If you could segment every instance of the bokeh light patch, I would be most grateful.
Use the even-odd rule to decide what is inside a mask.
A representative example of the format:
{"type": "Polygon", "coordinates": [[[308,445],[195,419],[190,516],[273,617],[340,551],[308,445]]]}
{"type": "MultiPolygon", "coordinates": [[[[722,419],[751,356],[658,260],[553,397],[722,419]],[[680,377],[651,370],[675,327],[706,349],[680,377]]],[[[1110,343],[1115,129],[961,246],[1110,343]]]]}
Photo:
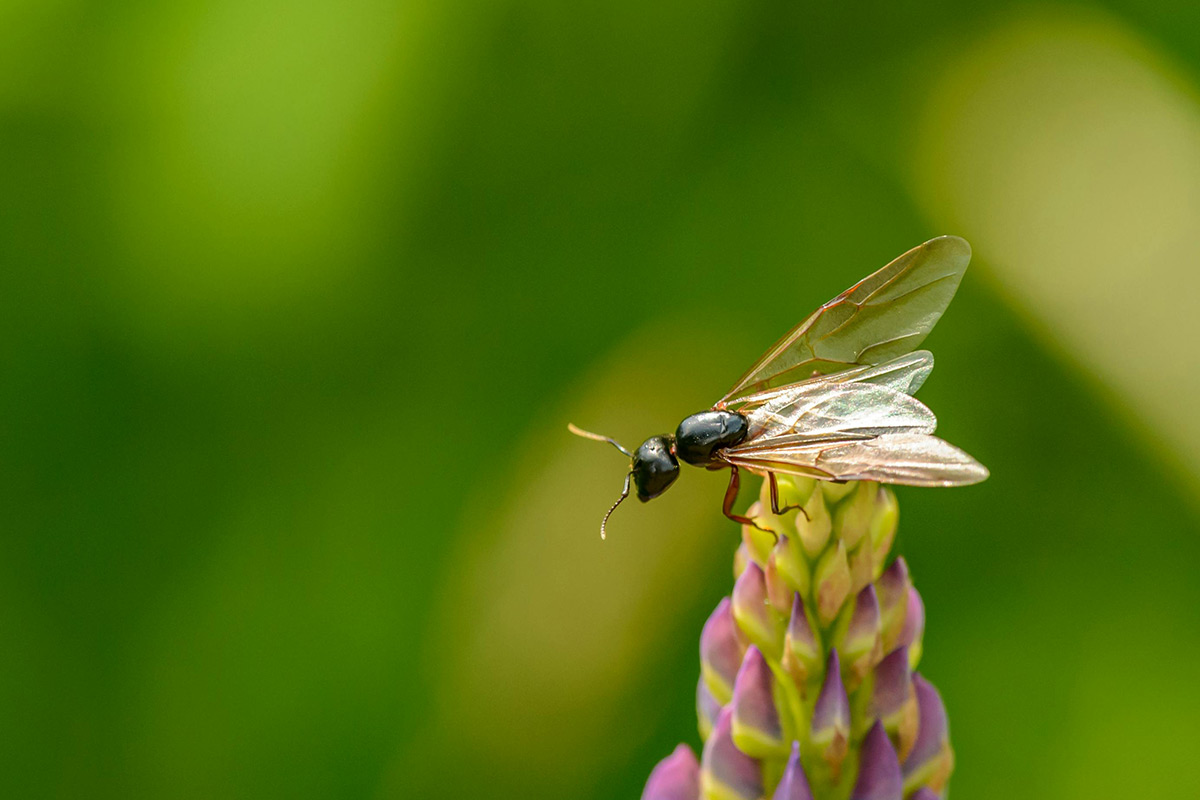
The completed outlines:
{"type": "Polygon", "coordinates": [[[1189,345],[1200,340],[1200,316],[1190,308],[1200,289],[1200,105],[1193,85],[1158,49],[1114,19],[1089,10],[1051,14],[1037,13],[1011,20],[951,58],[926,99],[911,182],[930,218],[970,237],[982,262],[991,266],[1004,291],[1024,307],[1060,352],[1077,355],[1087,369],[1117,390],[1142,420],[1200,476],[1200,418],[1182,398],[1200,395],[1200,351],[1189,345]]]}

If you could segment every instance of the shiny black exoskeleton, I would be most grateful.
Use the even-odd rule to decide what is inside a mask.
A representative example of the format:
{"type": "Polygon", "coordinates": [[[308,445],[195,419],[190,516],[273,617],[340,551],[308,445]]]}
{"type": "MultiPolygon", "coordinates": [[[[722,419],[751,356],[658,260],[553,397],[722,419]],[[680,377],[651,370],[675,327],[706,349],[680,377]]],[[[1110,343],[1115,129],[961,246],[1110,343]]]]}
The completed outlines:
{"type": "Polygon", "coordinates": [[[674,435],[662,435],[648,438],[633,454],[632,475],[639,501],[645,502],[663,493],[679,476],[679,459],[694,466],[708,466],[713,463],[717,452],[723,448],[738,444],[745,439],[748,432],[748,420],[735,412],[720,410],[709,410],[689,416],[680,423],[674,435]]]}
{"type": "Polygon", "coordinates": [[[668,434],[649,438],[639,446],[633,454],[631,472],[639,501],[645,502],[660,495],[677,479],[679,472],[679,465],[673,451],[674,441],[668,434]]]}
{"type": "Polygon", "coordinates": [[[715,454],[721,449],[741,443],[747,436],[749,426],[747,418],[738,413],[722,410],[710,410],[691,415],[680,423],[675,434],[676,445],[675,450],[678,458],[694,466],[708,466],[713,462],[715,454]]]}

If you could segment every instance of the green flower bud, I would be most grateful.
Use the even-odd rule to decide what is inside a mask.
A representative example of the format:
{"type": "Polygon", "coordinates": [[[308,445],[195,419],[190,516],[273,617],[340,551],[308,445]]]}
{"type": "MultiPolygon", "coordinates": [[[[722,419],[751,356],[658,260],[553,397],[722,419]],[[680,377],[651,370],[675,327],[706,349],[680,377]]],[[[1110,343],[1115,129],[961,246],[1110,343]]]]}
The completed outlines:
{"type": "Polygon", "coordinates": [[[778,614],[789,615],[792,605],[792,598],[795,593],[781,574],[778,567],[776,557],[776,551],[772,550],[767,562],[764,573],[768,599],[771,606],[778,614]]]}
{"type": "Polygon", "coordinates": [[[857,486],[857,482],[840,482],[821,481],[819,485],[824,495],[831,505],[835,505],[840,502],[851,493],[854,492],[857,486]]]}
{"type": "Polygon", "coordinates": [[[792,589],[805,598],[809,595],[811,588],[811,571],[801,547],[797,544],[796,534],[781,536],[774,548],[771,555],[776,570],[792,589]]]}
{"type": "MultiPolygon", "coordinates": [[[[778,493],[779,507],[784,508],[791,506],[802,506],[807,503],[820,483],[814,479],[797,476],[778,475],[776,482],[778,493]]],[[[769,481],[763,481],[759,500],[766,508],[770,508],[769,502],[769,481]]],[[[785,514],[784,519],[799,512],[793,511],[785,514]]]]}
{"type": "Polygon", "coordinates": [[[814,572],[813,580],[816,598],[817,617],[822,627],[828,627],[836,618],[851,588],[851,576],[844,542],[838,541],[835,546],[830,548],[821,558],[814,572]]]}
{"type": "MultiPolygon", "coordinates": [[[[877,569],[881,571],[893,543],[898,526],[898,504],[894,493],[886,487],[881,487],[875,498],[875,509],[869,525],[869,539],[873,552],[873,559],[877,569]]],[[[877,579],[880,574],[877,570],[872,579],[877,579]]]]}
{"type": "Polygon", "coordinates": [[[835,513],[834,524],[838,529],[840,537],[849,550],[854,550],[869,531],[876,509],[875,498],[879,489],[878,483],[864,481],[852,485],[853,489],[849,496],[838,505],[835,513]]]}
{"type": "Polygon", "coordinates": [[[767,556],[777,540],[778,536],[785,532],[785,527],[781,520],[768,513],[764,515],[762,511],[763,505],[756,501],[747,511],[746,516],[769,530],[763,530],[754,525],[742,524],[742,539],[748,555],[755,561],[761,565],[766,563],[767,556]]]}
{"type": "Polygon", "coordinates": [[[833,521],[826,505],[824,492],[820,491],[813,491],[808,501],[803,506],[803,514],[796,513],[795,529],[805,553],[810,560],[817,558],[829,542],[833,527],[833,521]]]}
{"type": "Polygon", "coordinates": [[[868,540],[864,537],[857,547],[847,555],[851,578],[851,592],[856,593],[872,583],[876,573],[875,554],[868,540]]]}
{"type": "Polygon", "coordinates": [[[732,597],[733,614],[738,626],[750,642],[758,646],[761,651],[777,661],[781,657],[786,623],[786,618],[774,611],[768,601],[765,574],[757,563],[750,563],[736,581],[732,597]]]}

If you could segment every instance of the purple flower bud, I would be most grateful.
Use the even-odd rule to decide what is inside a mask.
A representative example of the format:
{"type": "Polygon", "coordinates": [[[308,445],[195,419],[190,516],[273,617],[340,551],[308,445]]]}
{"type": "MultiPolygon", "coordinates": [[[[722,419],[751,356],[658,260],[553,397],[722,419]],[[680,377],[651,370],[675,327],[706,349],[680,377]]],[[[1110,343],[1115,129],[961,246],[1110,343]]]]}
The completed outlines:
{"type": "Polygon", "coordinates": [[[911,583],[907,565],[903,557],[898,557],[882,574],[876,583],[881,613],[881,623],[884,652],[891,652],[898,644],[903,626],[908,597],[908,593],[911,583]]]}
{"type": "Polygon", "coordinates": [[[779,713],[773,695],[774,676],[764,657],[756,646],[751,645],[748,649],[736,679],[732,702],[732,735],[735,743],[741,751],[749,755],[762,758],[781,755],[787,751],[779,713]]]}
{"type": "Polygon", "coordinates": [[[691,749],[686,745],[680,743],[671,755],[659,762],[652,771],[643,792],[642,800],[699,800],[699,764],[691,749]]]}
{"type": "Polygon", "coordinates": [[[894,605],[898,599],[903,597],[904,593],[911,584],[911,579],[907,563],[903,556],[898,556],[881,575],[877,583],[880,594],[881,605],[887,606],[894,605]]]}
{"type": "Polygon", "coordinates": [[[841,653],[846,662],[853,690],[868,673],[878,658],[880,650],[880,611],[875,588],[869,583],[855,598],[853,611],[841,643],[841,653]]]}
{"type": "Polygon", "coordinates": [[[881,723],[877,721],[867,734],[861,746],[861,754],[858,776],[850,800],[903,800],[903,779],[898,758],[888,737],[881,723]]]}
{"type": "Polygon", "coordinates": [[[771,800],[814,800],[808,781],[801,764],[799,742],[793,742],[790,756],[782,777],[771,800]]]}
{"type": "Polygon", "coordinates": [[[889,719],[900,713],[912,694],[911,681],[911,672],[909,666],[907,649],[902,647],[887,655],[876,667],[871,710],[874,716],[884,721],[886,727],[889,719]]]}
{"type": "Polygon", "coordinates": [[[840,664],[836,649],[832,649],[827,661],[825,678],[814,708],[811,725],[813,743],[824,749],[823,756],[829,763],[834,774],[840,774],[840,767],[848,748],[848,737],[850,729],[850,713],[848,696],[840,674],[840,664]]]}
{"type": "Polygon", "coordinates": [[[810,676],[818,674],[822,664],[823,652],[819,638],[813,628],[799,594],[794,599],[786,635],[783,665],[793,677],[802,696],[806,695],[807,681],[810,676]]]}
{"type": "Polygon", "coordinates": [[[904,623],[898,644],[902,646],[909,646],[921,637],[924,627],[924,605],[915,587],[909,587],[904,623]]]}
{"type": "Polygon", "coordinates": [[[721,713],[711,736],[707,741],[702,754],[701,784],[705,796],[717,795],[742,800],[757,800],[763,795],[761,768],[757,761],[738,750],[732,739],[732,708],[726,708],[721,713]]]}
{"type": "Polygon", "coordinates": [[[916,739],[919,718],[915,691],[913,684],[908,652],[906,648],[901,647],[886,656],[875,669],[873,690],[870,711],[871,716],[880,720],[895,743],[898,755],[902,761],[906,759],[916,739]]]}
{"type": "Polygon", "coordinates": [[[920,658],[925,619],[924,606],[919,594],[915,588],[910,586],[908,593],[903,627],[896,646],[907,646],[909,653],[911,666],[915,667],[920,658]]]}
{"type": "Polygon", "coordinates": [[[916,739],[904,765],[904,774],[906,778],[926,769],[936,770],[936,765],[944,756],[948,743],[948,721],[946,711],[940,695],[934,687],[919,674],[913,674],[913,680],[919,713],[919,720],[916,739]]]}
{"type": "Polygon", "coordinates": [[[840,662],[836,648],[830,651],[827,661],[824,681],[813,711],[812,726],[814,733],[836,729],[849,731],[849,701],[840,674],[840,662]]]}
{"type": "Polygon", "coordinates": [[[731,600],[727,597],[722,599],[705,624],[700,637],[700,651],[702,675],[714,697],[720,703],[728,702],[732,695],[733,683],[745,652],[745,646],[742,642],[732,612],[731,600]]]}
{"type": "Polygon", "coordinates": [[[712,694],[705,679],[701,677],[697,684],[696,701],[696,706],[699,732],[702,740],[707,740],[711,734],[712,730],[723,707],[712,694]]]}
{"type": "Polygon", "coordinates": [[[881,597],[900,596],[900,592],[908,587],[911,583],[910,571],[904,556],[897,556],[881,576],[879,581],[880,585],[881,597]]]}
{"type": "Polygon", "coordinates": [[[756,645],[769,657],[777,660],[781,657],[786,620],[772,609],[768,602],[765,576],[758,564],[750,563],[735,583],[732,598],[732,608],[737,624],[751,642],[756,645]]]}

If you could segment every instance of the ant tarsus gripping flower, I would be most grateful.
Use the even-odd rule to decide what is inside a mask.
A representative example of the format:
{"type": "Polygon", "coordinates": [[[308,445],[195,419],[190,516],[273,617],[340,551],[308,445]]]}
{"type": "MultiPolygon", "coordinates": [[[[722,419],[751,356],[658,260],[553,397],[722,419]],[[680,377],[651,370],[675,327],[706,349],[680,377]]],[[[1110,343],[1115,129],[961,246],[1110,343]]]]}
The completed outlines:
{"type": "Polygon", "coordinates": [[[722,599],[704,626],[700,639],[701,672],[696,693],[698,726],[705,746],[699,764],[684,745],[654,769],[643,800],[938,800],[943,796],[954,763],[945,708],[937,690],[915,670],[921,656],[926,612],[903,557],[886,564],[898,521],[895,497],[889,488],[870,482],[840,484],[782,477],[777,485],[781,504],[797,507],[778,515],[769,512],[767,485],[749,513],[755,524],[743,526],[743,543],[735,557],[735,583],[731,596],[722,599]]]}

